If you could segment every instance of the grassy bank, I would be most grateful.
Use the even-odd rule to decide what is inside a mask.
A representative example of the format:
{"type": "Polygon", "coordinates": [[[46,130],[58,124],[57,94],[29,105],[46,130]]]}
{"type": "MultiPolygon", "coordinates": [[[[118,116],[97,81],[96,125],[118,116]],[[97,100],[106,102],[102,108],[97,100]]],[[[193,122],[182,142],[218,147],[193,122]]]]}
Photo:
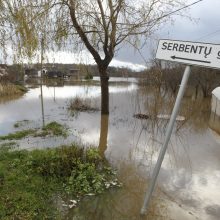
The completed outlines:
{"type": "Polygon", "coordinates": [[[1,96],[6,96],[21,95],[27,92],[27,90],[24,86],[20,85],[16,85],[11,83],[0,83],[0,96],[3,97],[1,96]]]}
{"type": "Polygon", "coordinates": [[[17,151],[11,147],[5,145],[0,147],[0,219],[58,219],[62,219],[62,214],[59,207],[55,205],[58,197],[61,198],[67,207],[72,208],[79,199],[88,194],[98,194],[103,192],[112,185],[115,185],[115,175],[105,162],[99,155],[97,149],[89,149],[85,150],[75,145],[65,146],[53,149],[28,151],[24,150],[17,151]]]}

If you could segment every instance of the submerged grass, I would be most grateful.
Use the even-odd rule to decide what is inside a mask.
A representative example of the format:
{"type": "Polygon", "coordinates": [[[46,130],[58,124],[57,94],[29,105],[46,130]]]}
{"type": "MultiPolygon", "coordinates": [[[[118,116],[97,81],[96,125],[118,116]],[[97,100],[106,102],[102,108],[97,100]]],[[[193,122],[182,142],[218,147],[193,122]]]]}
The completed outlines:
{"type": "Polygon", "coordinates": [[[53,149],[27,151],[23,150],[18,151],[10,147],[5,146],[0,148],[0,219],[61,219],[61,214],[55,206],[55,197],[60,196],[65,199],[67,195],[72,198],[79,198],[87,194],[98,194],[103,192],[109,187],[108,183],[115,179],[114,173],[100,156],[97,150],[92,148],[86,150],[73,144],[70,146],[64,146],[53,149]]]}
{"type": "Polygon", "coordinates": [[[0,149],[5,148],[5,147],[8,148],[14,148],[19,146],[16,142],[12,141],[10,142],[0,144],[0,149]]]}
{"type": "Polygon", "coordinates": [[[24,138],[35,133],[36,131],[37,130],[30,129],[29,130],[25,130],[14,132],[16,133],[11,133],[5,136],[0,136],[0,140],[19,140],[24,138]]]}
{"type": "MultiPolygon", "coordinates": [[[[56,122],[52,122],[48,124],[41,130],[33,129],[31,129],[18,131],[14,133],[10,133],[10,134],[4,136],[0,136],[0,140],[19,140],[24,138],[28,136],[41,137],[48,136],[46,135],[56,136],[60,136],[67,137],[67,129],[62,125],[56,122]]],[[[14,124],[14,127],[17,128],[21,126],[21,124],[22,123],[18,122],[14,124]]]]}
{"type": "Polygon", "coordinates": [[[46,125],[43,129],[44,132],[48,134],[52,134],[56,136],[65,136],[65,137],[67,136],[67,132],[63,125],[60,124],[54,121],[46,125]]]}
{"type": "Polygon", "coordinates": [[[29,123],[31,121],[27,120],[21,120],[23,121],[18,121],[14,124],[14,128],[18,128],[23,126],[29,123]]]}

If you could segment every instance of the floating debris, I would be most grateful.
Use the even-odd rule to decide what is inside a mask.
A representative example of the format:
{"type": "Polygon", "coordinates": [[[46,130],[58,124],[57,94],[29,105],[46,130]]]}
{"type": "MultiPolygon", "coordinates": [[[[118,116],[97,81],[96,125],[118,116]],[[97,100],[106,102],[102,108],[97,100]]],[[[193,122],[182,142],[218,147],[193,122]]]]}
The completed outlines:
{"type": "MultiPolygon", "coordinates": [[[[146,114],[138,113],[140,114],[135,114],[132,116],[138,119],[145,119],[145,120],[154,118],[156,117],[152,117],[146,114]]],[[[171,116],[171,115],[162,114],[158,114],[156,118],[160,119],[169,120],[171,116]]],[[[185,121],[185,117],[183,116],[177,116],[176,119],[176,121],[185,121]]]]}
{"type": "Polygon", "coordinates": [[[105,183],[105,186],[107,190],[111,185],[109,184],[111,183],[105,183]]]}
{"type": "Polygon", "coordinates": [[[90,193],[86,194],[86,196],[95,196],[95,194],[93,193],[90,193]]]}
{"type": "MultiPolygon", "coordinates": [[[[169,120],[171,116],[172,115],[160,114],[156,116],[158,117],[156,118],[160,119],[169,120]]],[[[185,121],[185,117],[183,116],[177,116],[176,119],[176,121],[185,121]]]]}
{"type": "Polygon", "coordinates": [[[149,119],[149,116],[148,115],[139,113],[140,114],[135,114],[132,116],[138,119],[149,119]]]}
{"type": "Polygon", "coordinates": [[[75,200],[70,200],[71,204],[68,205],[70,209],[76,206],[78,202],[75,200]]]}

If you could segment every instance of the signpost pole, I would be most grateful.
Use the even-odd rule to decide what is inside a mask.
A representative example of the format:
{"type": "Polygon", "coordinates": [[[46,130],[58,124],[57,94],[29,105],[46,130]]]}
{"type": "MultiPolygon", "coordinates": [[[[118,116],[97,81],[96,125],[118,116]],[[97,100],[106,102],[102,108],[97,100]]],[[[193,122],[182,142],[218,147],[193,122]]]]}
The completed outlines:
{"type": "Polygon", "coordinates": [[[164,143],[160,151],[160,153],[155,167],[153,172],[149,187],[147,192],[146,193],[142,209],[141,210],[141,215],[142,215],[146,214],[148,206],[149,206],[150,199],[154,190],[159,172],[165,155],[167,149],[168,143],[170,139],[176,118],[180,107],[181,101],[183,97],[188,80],[189,76],[190,76],[191,68],[190,66],[186,66],[182,80],[178,94],[176,100],[171,116],[166,133],[166,135],[164,143]]]}
{"type": "Polygon", "coordinates": [[[42,37],[41,44],[41,80],[40,78],[41,82],[40,86],[41,92],[41,103],[42,117],[43,129],[45,126],[45,122],[44,113],[44,109],[43,94],[42,82],[43,84],[42,80],[43,82],[43,56],[44,44],[44,40],[42,37]]]}

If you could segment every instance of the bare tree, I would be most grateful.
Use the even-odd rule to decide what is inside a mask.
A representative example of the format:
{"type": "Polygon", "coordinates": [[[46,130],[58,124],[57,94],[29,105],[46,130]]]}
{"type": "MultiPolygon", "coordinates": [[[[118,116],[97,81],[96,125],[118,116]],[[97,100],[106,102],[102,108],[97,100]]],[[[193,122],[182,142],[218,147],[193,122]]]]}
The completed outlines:
{"type": "Polygon", "coordinates": [[[13,42],[18,44],[20,54],[32,55],[39,45],[40,38],[44,37],[48,47],[54,48],[54,45],[62,47],[65,45],[67,47],[84,45],[92,55],[98,67],[101,83],[101,110],[102,114],[109,114],[109,89],[108,82],[109,78],[107,69],[119,47],[124,42],[128,42],[136,47],[140,46],[143,39],[146,40],[161,24],[166,22],[169,18],[170,13],[179,7],[183,7],[186,1],[180,0],[31,0],[33,1],[25,0],[20,1],[12,0],[0,0],[6,9],[11,13],[12,21],[10,21],[14,28],[14,35],[17,39],[13,42]]]}

